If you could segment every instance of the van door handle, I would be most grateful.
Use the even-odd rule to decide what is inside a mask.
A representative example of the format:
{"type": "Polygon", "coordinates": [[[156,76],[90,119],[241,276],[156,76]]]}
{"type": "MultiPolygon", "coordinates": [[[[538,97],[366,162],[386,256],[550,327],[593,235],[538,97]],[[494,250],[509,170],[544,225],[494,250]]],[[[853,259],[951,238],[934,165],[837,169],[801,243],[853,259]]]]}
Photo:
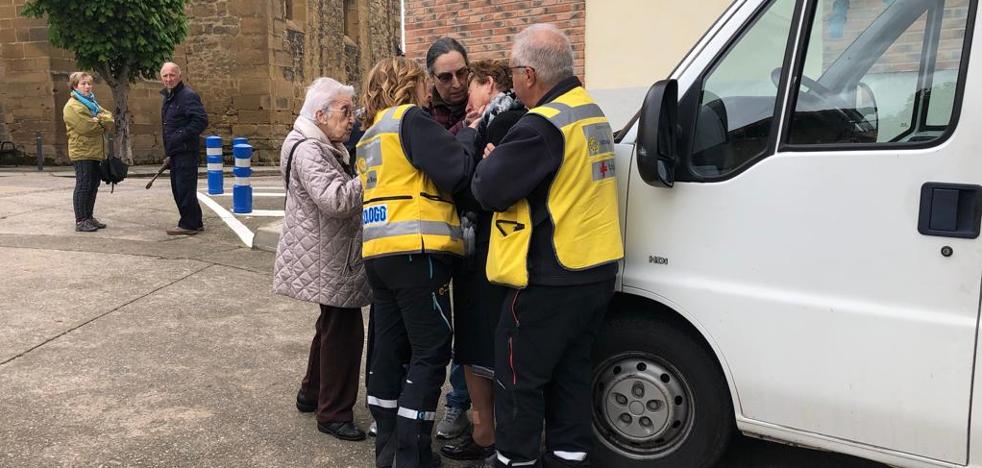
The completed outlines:
{"type": "Polygon", "coordinates": [[[922,185],[918,226],[918,230],[922,235],[974,239],[979,237],[982,218],[982,186],[977,185],[929,182],[922,185]]]}

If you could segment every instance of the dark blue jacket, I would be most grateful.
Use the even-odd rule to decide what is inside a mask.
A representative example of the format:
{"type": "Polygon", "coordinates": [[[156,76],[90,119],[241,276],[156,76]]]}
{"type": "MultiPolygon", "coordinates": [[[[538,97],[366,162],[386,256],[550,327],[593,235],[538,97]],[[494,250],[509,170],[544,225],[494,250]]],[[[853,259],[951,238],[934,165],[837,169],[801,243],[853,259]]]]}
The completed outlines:
{"type": "Polygon", "coordinates": [[[199,97],[192,89],[181,82],[172,91],[162,90],[163,101],[161,115],[165,153],[168,157],[177,155],[190,154],[198,155],[200,151],[200,135],[208,125],[208,117],[199,97]]]}

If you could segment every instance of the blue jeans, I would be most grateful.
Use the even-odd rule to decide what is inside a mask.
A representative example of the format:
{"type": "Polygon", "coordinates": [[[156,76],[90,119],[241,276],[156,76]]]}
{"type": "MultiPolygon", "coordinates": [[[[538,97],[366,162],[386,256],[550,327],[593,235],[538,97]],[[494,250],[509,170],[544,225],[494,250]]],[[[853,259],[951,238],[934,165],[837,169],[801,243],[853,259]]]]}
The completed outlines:
{"type": "Polygon", "coordinates": [[[452,389],[446,396],[446,406],[451,407],[458,408],[465,411],[470,408],[471,403],[466,384],[463,366],[455,363],[451,364],[450,381],[452,389]]]}

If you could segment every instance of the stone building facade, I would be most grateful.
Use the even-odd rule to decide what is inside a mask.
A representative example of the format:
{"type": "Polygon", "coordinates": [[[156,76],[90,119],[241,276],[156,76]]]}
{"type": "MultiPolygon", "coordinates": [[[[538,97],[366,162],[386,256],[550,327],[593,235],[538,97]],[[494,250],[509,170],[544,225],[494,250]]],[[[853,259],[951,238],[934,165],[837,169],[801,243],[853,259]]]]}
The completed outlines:
{"type": "MultiPolygon", "coordinates": [[[[400,0],[196,0],[187,3],[189,29],[186,41],[176,48],[173,60],[183,68],[185,82],[200,94],[211,123],[205,134],[247,137],[256,149],[257,162],[278,161],[278,149],[301,106],[306,85],[318,76],[328,76],[358,86],[364,73],[378,60],[391,55],[400,43],[400,0]]],[[[68,97],[67,76],[76,69],[71,53],[53,47],[48,43],[46,21],[19,16],[25,0],[0,0],[0,83],[0,139],[14,141],[33,157],[36,131],[43,135],[45,156],[59,163],[67,162],[65,129],[61,112],[68,97]]],[[[160,81],[140,80],[130,91],[134,159],[144,163],[160,162],[164,155],[160,136],[160,81]]],[[[96,95],[102,106],[113,109],[110,89],[96,76],[96,95]]]]}
{"type": "Polygon", "coordinates": [[[409,57],[423,59],[430,44],[439,37],[450,36],[460,40],[468,50],[471,59],[507,59],[513,36],[529,25],[542,22],[552,23],[564,30],[571,40],[574,51],[576,75],[583,80],[585,57],[585,22],[586,0],[405,0],[406,53],[409,57]]]}

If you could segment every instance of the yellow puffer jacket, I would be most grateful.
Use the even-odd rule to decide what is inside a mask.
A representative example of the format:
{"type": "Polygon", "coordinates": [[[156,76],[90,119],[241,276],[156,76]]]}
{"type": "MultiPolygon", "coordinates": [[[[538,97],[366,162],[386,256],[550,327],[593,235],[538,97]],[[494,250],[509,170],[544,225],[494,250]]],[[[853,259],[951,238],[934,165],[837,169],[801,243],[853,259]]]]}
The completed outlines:
{"type": "Polygon", "coordinates": [[[105,158],[108,149],[104,140],[105,132],[110,131],[114,122],[112,114],[104,109],[100,111],[97,122],[92,119],[91,113],[87,107],[76,99],[70,97],[63,110],[67,133],[69,158],[73,161],[86,160],[101,160],[105,158]]]}

